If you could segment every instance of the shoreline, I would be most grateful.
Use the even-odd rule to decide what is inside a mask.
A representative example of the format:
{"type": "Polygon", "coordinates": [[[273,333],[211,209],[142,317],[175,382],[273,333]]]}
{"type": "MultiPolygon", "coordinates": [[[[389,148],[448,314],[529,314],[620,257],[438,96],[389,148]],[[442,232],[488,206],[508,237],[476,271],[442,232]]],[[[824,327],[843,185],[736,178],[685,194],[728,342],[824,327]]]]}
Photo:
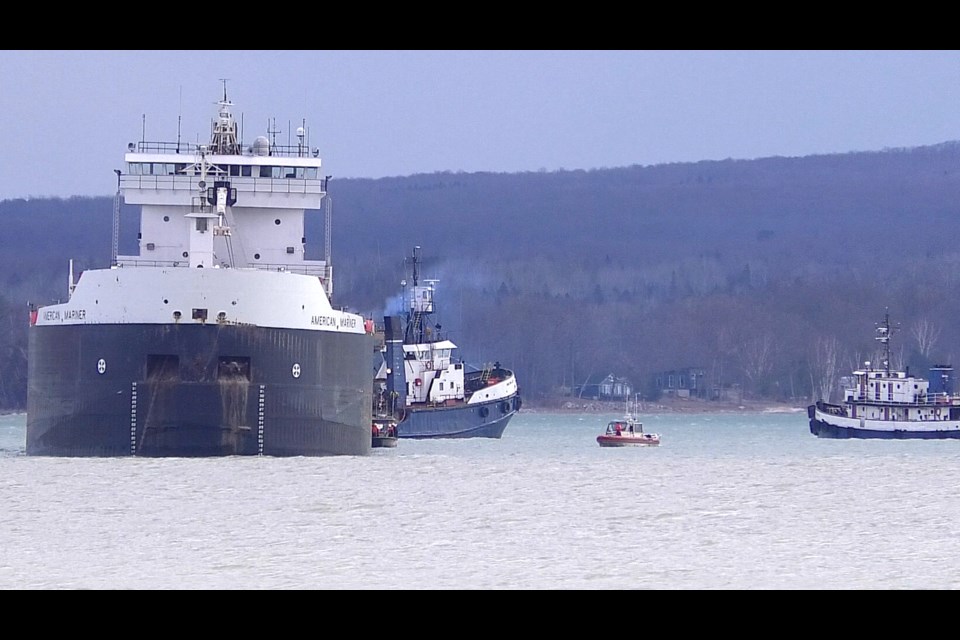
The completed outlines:
{"type": "MultiPolygon", "coordinates": [[[[732,401],[716,401],[682,398],[663,398],[657,401],[640,402],[634,411],[638,413],[663,412],[688,413],[789,413],[806,411],[806,404],[799,405],[790,403],[767,401],[744,400],[740,402],[732,401]]],[[[533,413],[593,413],[618,414],[627,412],[624,401],[612,401],[565,397],[556,397],[533,400],[524,398],[521,411],[533,413]]],[[[0,409],[0,416],[24,415],[26,410],[0,409]]]]}
{"type": "MultiPolygon", "coordinates": [[[[806,405],[780,402],[744,400],[739,402],[733,401],[716,401],[681,398],[662,398],[656,401],[641,402],[632,412],[637,413],[665,412],[672,413],[798,413],[806,411],[806,405]]],[[[626,413],[626,404],[622,401],[608,401],[580,398],[560,397],[534,401],[525,399],[521,410],[533,413],[626,413]]]]}

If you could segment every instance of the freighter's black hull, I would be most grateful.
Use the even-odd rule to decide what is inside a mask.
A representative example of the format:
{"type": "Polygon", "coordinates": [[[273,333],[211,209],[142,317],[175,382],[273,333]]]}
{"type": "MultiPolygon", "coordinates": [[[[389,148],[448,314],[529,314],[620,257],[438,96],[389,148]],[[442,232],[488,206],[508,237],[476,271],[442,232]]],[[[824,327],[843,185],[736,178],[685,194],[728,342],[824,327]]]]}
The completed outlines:
{"type": "Polygon", "coordinates": [[[29,338],[26,451],[27,455],[76,456],[165,456],[194,457],[236,455],[305,456],[369,454],[371,447],[372,386],[367,372],[372,339],[370,335],[213,324],[169,325],[74,325],[30,327],[29,338]]]}
{"type": "Polygon", "coordinates": [[[510,420],[520,408],[521,400],[518,395],[510,398],[487,402],[483,404],[410,408],[398,425],[398,437],[414,439],[443,438],[473,438],[477,437],[500,438],[510,420]]]}

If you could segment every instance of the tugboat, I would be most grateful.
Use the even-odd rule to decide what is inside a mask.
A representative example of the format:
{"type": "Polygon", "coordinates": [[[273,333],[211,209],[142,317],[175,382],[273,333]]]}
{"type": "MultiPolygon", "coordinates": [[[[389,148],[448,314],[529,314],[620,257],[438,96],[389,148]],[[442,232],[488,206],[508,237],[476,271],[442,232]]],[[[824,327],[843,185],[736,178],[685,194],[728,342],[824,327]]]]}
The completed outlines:
{"type": "Polygon", "coordinates": [[[416,245],[411,259],[412,273],[412,286],[404,292],[406,316],[385,316],[383,358],[375,378],[376,393],[395,410],[393,414],[397,421],[398,438],[464,438],[475,437],[500,438],[510,420],[520,409],[522,403],[515,374],[498,362],[468,369],[468,365],[453,355],[458,345],[441,335],[440,324],[432,324],[436,280],[420,280],[420,247],[416,245]]]}
{"type": "Polygon", "coordinates": [[[305,260],[304,211],[319,209],[328,189],[316,148],[311,149],[305,125],[296,130],[296,144],[283,146],[263,135],[246,147],[241,141],[225,84],[208,144],[173,142],[131,141],[124,156],[125,171],[116,170],[118,182],[114,208],[113,253],[110,267],[84,270],[75,283],[71,263],[67,302],[30,309],[26,454],[53,456],[157,456],[200,457],[238,455],[309,456],[370,454],[373,392],[369,370],[373,339],[362,317],[332,307],[332,267],[329,260],[305,260]],[[139,255],[117,255],[120,202],[140,206],[139,255]]]}
{"type": "Polygon", "coordinates": [[[861,369],[853,371],[854,387],[845,389],[843,404],[834,404],[821,400],[808,407],[809,428],[813,435],[823,438],[902,439],[960,439],[960,398],[952,390],[953,367],[949,365],[938,365],[930,369],[930,380],[911,375],[908,368],[902,371],[890,368],[890,340],[894,331],[888,312],[876,329],[876,340],[882,344],[882,359],[878,367],[867,360],[861,369]]]}

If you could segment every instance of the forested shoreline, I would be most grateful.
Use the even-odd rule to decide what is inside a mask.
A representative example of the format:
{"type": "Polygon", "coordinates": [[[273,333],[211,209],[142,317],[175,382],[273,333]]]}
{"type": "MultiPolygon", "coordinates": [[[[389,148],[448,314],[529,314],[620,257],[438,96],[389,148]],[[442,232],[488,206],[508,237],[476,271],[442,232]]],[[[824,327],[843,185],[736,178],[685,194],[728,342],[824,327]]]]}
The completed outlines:
{"type": "MultiPolygon", "coordinates": [[[[406,276],[404,262],[416,244],[422,247],[424,277],[437,279],[438,318],[469,364],[497,360],[516,370],[523,394],[531,399],[562,397],[591,376],[610,373],[628,378],[648,399],[656,396],[651,382],[658,371],[701,366],[719,388],[736,388],[745,398],[797,403],[836,392],[839,378],[874,353],[873,327],[888,309],[899,329],[893,341],[895,362],[919,371],[932,364],[956,363],[960,341],[960,304],[953,294],[960,278],[960,255],[954,233],[960,206],[960,144],[946,143],[929,147],[794,158],[711,161],[607,169],[525,173],[441,173],[392,178],[332,180],[334,303],[376,318],[382,317],[406,276]]],[[[113,196],[98,198],[0,200],[0,324],[0,410],[23,410],[26,399],[28,303],[46,304],[66,297],[68,260],[73,258],[76,272],[109,265],[113,196]]],[[[138,210],[125,204],[121,220],[121,253],[136,253],[138,210]]],[[[307,257],[321,257],[324,214],[317,210],[308,216],[307,257]]]]}

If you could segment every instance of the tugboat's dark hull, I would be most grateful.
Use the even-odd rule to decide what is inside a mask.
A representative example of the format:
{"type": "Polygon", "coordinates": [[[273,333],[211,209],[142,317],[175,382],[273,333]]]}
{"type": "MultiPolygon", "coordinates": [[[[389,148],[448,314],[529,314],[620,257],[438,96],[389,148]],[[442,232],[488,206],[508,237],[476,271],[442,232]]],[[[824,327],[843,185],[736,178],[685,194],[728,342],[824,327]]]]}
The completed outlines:
{"type": "MultiPolygon", "coordinates": [[[[956,430],[956,423],[951,423],[952,430],[942,429],[931,429],[929,426],[936,423],[930,422],[907,426],[910,428],[884,429],[870,428],[870,421],[862,421],[860,426],[846,426],[829,422],[830,418],[830,412],[817,412],[818,405],[810,405],[808,409],[809,427],[812,434],[820,438],[837,439],[893,439],[897,440],[908,439],[960,439],[960,430],[956,430]]],[[[830,407],[835,405],[821,405],[821,407],[830,407]]]]}
{"type": "Polygon", "coordinates": [[[471,438],[475,437],[500,438],[512,417],[519,411],[521,404],[520,396],[516,395],[512,397],[478,404],[413,408],[408,408],[405,416],[398,425],[398,437],[415,439],[440,438],[471,438]]]}
{"type": "Polygon", "coordinates": [[[213,323],[209,324],[123,325],[90,324],[30,327],[29,338],[26,451],[27,455],[74,456],[159,456],[200,457],[234,455],[306,456],[370,454],[371,445],[372,386],[367,373],[372,336],[364,334],[270,328],[213,323]]]}

